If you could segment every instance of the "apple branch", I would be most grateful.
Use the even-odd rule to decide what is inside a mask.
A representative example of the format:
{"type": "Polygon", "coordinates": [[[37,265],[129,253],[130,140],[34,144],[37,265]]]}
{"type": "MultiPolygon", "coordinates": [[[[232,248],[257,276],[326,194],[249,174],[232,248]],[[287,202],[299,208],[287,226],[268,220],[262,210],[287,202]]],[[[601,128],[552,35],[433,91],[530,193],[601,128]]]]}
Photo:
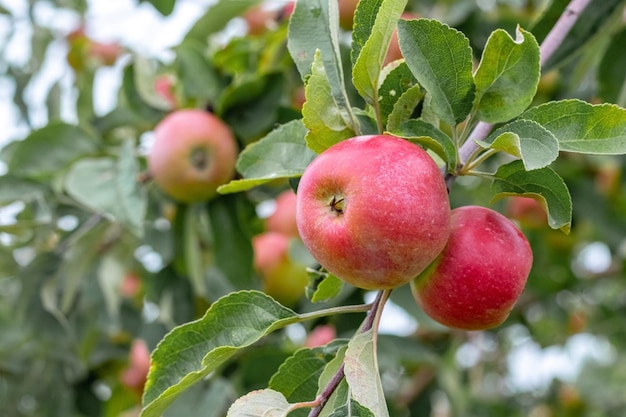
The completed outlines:
{"type": "MultiPolygon", "coordinates": [[[[345,364],[342,364],[333,376],[323,391],[318,396],[313,403],[317,405],[310,411],[308,417],[318,417],[329,399],[344,378],[345,376],[345,364]]],[[[382,309],[392,290],[380,290],[375,299],[371,305],[371,308],[359,329],[359,333],[366,332],[376,325],[377,327],[377,322],[380,318],[380,314],[382,313],[382,309]]]]}
{"type": "MultiPolygon", "coordinates": [[[[540,64],[542,68],[561,44],[574,25],[581,14],[592,0],[572,0],[568,5],[540,46],[540,64]]],[[[479,122],[470,134],[468,138],[459,150],[459,159],[461,166],[465,165],[469,157],[479,148],[475,140],[484,140],[493,128],[493,124],[483,122],[479,122]]]]}

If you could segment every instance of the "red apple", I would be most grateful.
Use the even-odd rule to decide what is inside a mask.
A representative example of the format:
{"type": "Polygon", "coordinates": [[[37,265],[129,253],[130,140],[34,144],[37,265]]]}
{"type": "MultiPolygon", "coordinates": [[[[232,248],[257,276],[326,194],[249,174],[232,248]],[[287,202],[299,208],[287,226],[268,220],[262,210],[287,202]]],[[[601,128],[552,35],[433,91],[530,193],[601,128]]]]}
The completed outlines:
{"type": "Polygon", "coordinates": [[[359,0],[338,0],[338,4],[339,16],[340,27],[346,30],[352,30],[355,11],[357,7],[359,0]]]}
{"type": "Polygon", "coordinates": [[[506,319],[522,291],[530,271],[533,257],[530,245],[524,235],[511,221],[501,214],[488,208],[476,206],[467,206],[453,209],[450,217],[451,233],[444,250],[437,258],[412,284],[412,290],[417,302],[428,315],[436,321],[449,327],[467,330],[478,330],[491,328],[499,325],[506,319]]]}
{"type": "Polygon", "coordinates": [[[262,278],[264,292],[283,304],[292,307],[303,295],[309,280],[305,266],[293,261],[289,255],[290,237],[277,232],[266,232],[254,237],[252,241],[254,252],[254,264],[255,268],[262,278]]]}
{"type": "Polygon", "coordinates": [[[540,203],[536,200],[530,197],[514,196],[508,197],[508,200],[504,212],[508,217],[517,221],[522,227],[535,228],[545,227],[548,220],[546,212],[540,203]]]}
{"type": "Polygon", "coordinates": [[[179,107],[179,103],[174,91],[175,85],[175,76],[168,74],[163,74],[155,78],[154,84],[154,88],[157,94],[168,103],[171,108],[175,109],[179,107]]]}
{"type": "Polygon", "coordinates": [[[140,339],[137,339],[133,341],[129,355],[129,363],[127,368],[122,373],[120,377],[122,384],[136,391],[140,394],[143,392],[144,387],[150,367],[150,354],[146,342],[140,339]]]}
{"type": "Polygon", "coordinates": [[[320,346],[324,346],[332,341],[336,338],[336,331],[334,326],[329,324],[326,324],[315,327],[307,337],[304,344],[305,347],[312,348],[320,346]]]}
{"type": "Polygon", "coordinates": [[[119,44],[115,43],[110,43],[92,42],[89,46],[88,50],[89,56],[97,60],[101,64],[105,66],[113,66],[117,60],[117,58],[123,53],[123,48],[119,44]]]}
{"type": "Polygon", "coordinates": [[[441,172],[431,157],[418,146],[400,138],[386,135],[374,135],[351,138],[334,145],[323,152],[307,167],[300,181],[297,194],[297,211],[296,218],[299,232],[305,246],[324,268],[354,286],[371,290],[393,288],[409,282],[433,261],[445,246],[449,233],[449,218],[450,210],[447,191],[441,172]]]}
{"type": "Polygon", "coordinates": [[[256,36],[260,35],[276,27],[280,11],[278,10],[269,9],[266,5],[261,4],[251,8],[244,13],[243,17],[247,24],[248,28],[248,34],[256,36]]]}
{"type": "Polygon", "coordinates": [[[173,112],[164,118],[154,130],[155,140],[148,157],[148,168],[156,184],[166,193],[178,201],[189,203],[208,200],[216,194],[217,187],[229,181],[234,173],[237,154],[237,144],[228,126],[214,115],[201,110],[187,109],[173,112]]]}
{"type": "Polygon", "coordinates": [[[266,221],[266,230],[271,231],[278,232],[288,236],[296,237],[299,236],[296,221],[296,194],[290,189],[279,194],[276,199],[276,209],[266,221]]]}

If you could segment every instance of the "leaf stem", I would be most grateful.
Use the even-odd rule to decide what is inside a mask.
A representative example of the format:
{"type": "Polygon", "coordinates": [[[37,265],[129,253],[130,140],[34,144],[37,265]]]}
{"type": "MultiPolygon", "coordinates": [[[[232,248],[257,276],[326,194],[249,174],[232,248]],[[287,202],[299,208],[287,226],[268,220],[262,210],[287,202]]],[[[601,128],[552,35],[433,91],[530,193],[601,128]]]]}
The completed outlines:
{"type": "MultiPolygon", "coordinates": [[[[310,411],[308,417],[318,417],[322,411],[328,400],[337,388],[345,376],[345,363],[343,363],[336,372],[322,392],[321,392],[313,403],[317,405],[310,411]]],[[[391,290],[380,290],[373,302],[374,303],[367,305],[371,307],[365,319],[359,329],[358,333],[363,333],[371,329],[375,325],[377,329],[384,305],[389,297],[391,290]]]]}
{"type": "Polygon", "coordinates": [[[327,309],[320,310],[308,313],[300,314],[296,317],[298,322],[306,320],[311,320],[331,315],[347,313],[357,313],[370,311],[374,304],[373,303],[369,304],[352,305],[332,307],[327,309]]]}
{"type": "MultiPolygon", "coordinates": [[[[589,4],[591,0],[572,0],[565,9],[562,14],[541,44],[540,49],[540,64],[542,68],[562,43],[565,38],[572,28],[583,11],[589,4]]],[[[493,124],[483,122],[479,122],[470,134],[468,140],[463,144],[459,150],[459,160],[461,169],[468,159],[478,148],[475,140],[484,140],[493,128],[493,124]]]]}

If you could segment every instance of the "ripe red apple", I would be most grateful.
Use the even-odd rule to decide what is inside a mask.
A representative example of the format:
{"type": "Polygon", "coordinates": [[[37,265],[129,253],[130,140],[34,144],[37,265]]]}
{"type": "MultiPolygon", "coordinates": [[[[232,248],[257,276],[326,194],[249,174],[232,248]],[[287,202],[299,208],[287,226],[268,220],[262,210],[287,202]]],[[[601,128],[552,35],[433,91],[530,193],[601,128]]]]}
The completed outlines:
{"type": "Polygon", "coordinates": [[[266,230],[271,231],[278,232],[288,236],[296,237],[299,236],[296,221],[296,194],[290,189],[279,194],[276,199],[276,209],[266,221],[266,230]]]}
{"type": "Polygon", "coordinates": [[[297,194],[297,224],[301,238],[313,256],[329,271],[354,286],[370,290],[393,288],[409,282],[433,261],[444,247],[449,235],[449,218],[450,210],[447,191],[441,172],[431,157],[419,147],[403,139],[387,135],[358,136],[335,144],[320,154],[306,169],[300,181],[297,194]]]}
{"type": "Polygon", "coordinates": [[[336,331],[334,326],[330,324],[324,324],[316,327],[309,333],[303,345],[308,348],[312,348],[326,345],[332,341],[336,338],[336,331]]]}
{"type": "Polygon", "coordinates": [[[263,291],[286,306],[293,306],[303,295],[309,280],[305,266],[301,265],[290,258],[289,253],[290,237],[277,232],[266,232],[254,237],[252,241],[254,253],[254,264],[255,268],[263,280],[263,291]]]}
{"type": "Polygon", "coordinates": [[[452,210],[450,218],[451,230],[449,239],[443,251],[437,258],[411,285],[416,301],[429,316],[438,322],[449,327],[467,330],[478,330],[491,328],[499,325],[506,319],[523,289],[530,271],[533,257],[530,245],[524,235],[511,221],[501,214],[488,208],[476,206],[466,206],[452,210]]]}
{"type": "Polygon", "coordinates": [[[340,27],[346,30],[352,30],[355,11],[359,0],[338,0],[339,17],[340,27]]]}
{"type": "Polygon", "coordinates": [[[217,187],[229,181],[233,175],[237,156],[237,145],[234,137],[227,125],[215,116],[205,111],[194,109],[177,110],[165,117],[154,129],[155,140],[148,157],[148,168],[156,184],[166,193],[180,202],[194,202],[208,200],[216,194],[217,187]]]}
{"type": "Polygon", "coordinates": [[[247,24],[248,28],[248,34],[255,36],[260,35],[274,29],[277,25],[277,20],[281,11],[268,8],[267,5],[261,4],[248,9],[244,14],[243,17],[247,24]]]}

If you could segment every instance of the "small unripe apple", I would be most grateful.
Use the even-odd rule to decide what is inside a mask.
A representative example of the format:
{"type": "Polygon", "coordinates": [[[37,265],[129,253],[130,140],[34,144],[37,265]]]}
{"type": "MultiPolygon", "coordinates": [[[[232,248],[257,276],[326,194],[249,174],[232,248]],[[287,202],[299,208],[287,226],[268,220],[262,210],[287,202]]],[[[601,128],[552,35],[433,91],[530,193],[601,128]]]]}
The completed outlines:
{"type": "Polygon", "coordinates": [[[263,280],[263,288],[264,292],[286,306],[293,306],[303,296],[309,280],[305,266],[298,263],[290,258],[289,253],[290,237],[277,232],[266,232],[254,237],[252,241],[254,253],[254,266],[263,280]]]}
{"type": "Polygon", "coordinates": [[[275,210],[270,217],[267,218],[266,223],[266,230],[271,231],[278,232],[288,236],[299,237],[296,220],[296,194],[290,189],[279,194],[276,199],[276,206],[275,210]]]}
{"type": "Polygon", "coordinates": [[[524,287],[532,265],[533,258],[531,248],[526,238],[514,223],[501,214],[488,208],[476,206],[467,206],[453,209],[450,217],[451,225],[451,233],[445,248],[437,258],[411,285],[415,299],[427,315],[445,326],[467,330],[480,330],[495,327],[502,323],[508,316],[524,287]]]}
{"type": "Polygon", "coordinates": [[[234,173],[237,154],[237,144],[228,126],[215,116],[205,111],[194,109],[177,110],[165,117],[154,130],[155,140],[148,156],[148,168],[156,184],[166,193],[178,201],[189,203],[208,200],[216,194],[217,187],[229,181],[234,173]]]}
{"type": "Polygon", "coordinates": [[[307,167],[298,186],[296,219],[300,235],[305,245],[320,264],[333,274],[356,287],[373,290],[394,288],[409,282],[433,261],[443,248],[448,238],[450,209],[447,191],[441,172],[431,157],[418,146],[403,139],[387,135],[373,135],[356,137],[335,144],[323,152],[307,167]]]}

